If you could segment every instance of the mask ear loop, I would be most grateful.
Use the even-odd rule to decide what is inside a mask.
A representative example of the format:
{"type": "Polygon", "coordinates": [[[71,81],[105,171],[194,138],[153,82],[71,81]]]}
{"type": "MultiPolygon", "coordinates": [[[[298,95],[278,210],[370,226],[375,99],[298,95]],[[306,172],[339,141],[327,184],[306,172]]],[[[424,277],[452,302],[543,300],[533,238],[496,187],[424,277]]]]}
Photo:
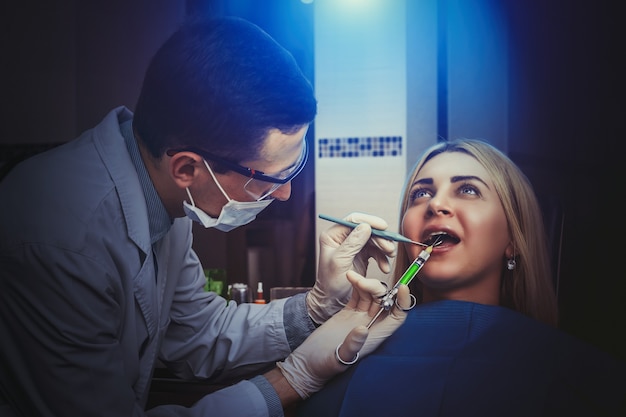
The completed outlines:
{"type": "Polygon", "coordinates": [[[203,161],[213,179],[216,184],[225,197],[228,201],[231,201],[231,198],[227,195],[225,191],[220,184],[209,165],[205,159],[203,159],[203,161]]]}
{"type": "Polygon", "coordinates": [[[188,187],[186,187],[186,191],[187,193],[192,206],[195,207],[195,203],[193,198],[190,192],[188,187]]]}

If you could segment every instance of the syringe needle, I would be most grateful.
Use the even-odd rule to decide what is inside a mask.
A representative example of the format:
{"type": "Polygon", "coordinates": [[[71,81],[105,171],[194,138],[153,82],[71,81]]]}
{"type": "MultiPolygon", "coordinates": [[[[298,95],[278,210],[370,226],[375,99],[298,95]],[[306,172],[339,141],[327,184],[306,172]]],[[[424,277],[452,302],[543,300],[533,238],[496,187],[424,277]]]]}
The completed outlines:
{"type": "Polygon", "coordinates": [[[380,306],[382,307],[380,309],[368,324],[367,327],[366,325],[367,329],[369,329],[377,319],[384,310],[385,310],[384,307],[380,306]]]}

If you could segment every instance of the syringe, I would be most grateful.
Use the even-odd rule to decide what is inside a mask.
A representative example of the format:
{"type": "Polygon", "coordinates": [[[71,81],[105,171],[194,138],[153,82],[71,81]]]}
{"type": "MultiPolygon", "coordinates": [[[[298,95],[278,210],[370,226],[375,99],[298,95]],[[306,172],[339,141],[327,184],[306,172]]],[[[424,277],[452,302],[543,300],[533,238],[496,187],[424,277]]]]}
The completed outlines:
{"type": "Polygon", "coordinates": [[[377,314],[372,319],[367,326],[368,330],[384,310],[388,311],[393,307],[398,291],[400,284],[409,285],[409,284],[417,274],[424,264],[429,258],[434,246],[440,242],[437,241],[420,252],[418,256],[407,269],[397,282],[392,289],[387,292],[383,297],[380,303],[381,307],[377,314]]]}

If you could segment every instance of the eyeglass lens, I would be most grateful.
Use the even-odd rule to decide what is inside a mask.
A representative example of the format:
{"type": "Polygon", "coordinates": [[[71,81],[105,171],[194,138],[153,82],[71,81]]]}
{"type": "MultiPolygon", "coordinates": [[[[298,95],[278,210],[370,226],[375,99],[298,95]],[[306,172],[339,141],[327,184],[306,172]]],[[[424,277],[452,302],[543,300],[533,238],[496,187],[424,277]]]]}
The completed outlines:
{"type": "MultiPolygon", "coordinates": [[[[259,200],[266,197],[278,189],[283,184],[279,183],[273,183],[253,178],[250,178],[244,186],[244,190],[255,199],[259,200]]],[[[294,165],[279,173],[270,175],[273,177],[279,179],[285,179],[290,177],[295,172],[299,172],[302,168],[306,155],[306,145],[302,148],[302,152],[294,165]]]]}
{"type": "Polygon", "coordinates": [[[248,180],[244,186],[244,190],[254,199],[259,200],[266,197],[278,189],[283,184],[277,183],[269,183],[261,180],[257,180],[252,178],[248,180]]]}

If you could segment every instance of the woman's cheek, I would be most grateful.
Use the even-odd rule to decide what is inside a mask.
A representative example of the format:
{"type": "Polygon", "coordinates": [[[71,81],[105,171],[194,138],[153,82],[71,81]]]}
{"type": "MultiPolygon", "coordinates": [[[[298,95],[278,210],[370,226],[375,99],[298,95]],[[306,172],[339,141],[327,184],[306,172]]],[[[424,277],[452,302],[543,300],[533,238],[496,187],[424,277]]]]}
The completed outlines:
{"type": "Polygon", "coordinates": [[[415,208],[409,208],[405,213],[402,220],[402,234],[407,237],[413,240],[419,240],[420,237],[421,225],[417,211],[415,208]]]}

